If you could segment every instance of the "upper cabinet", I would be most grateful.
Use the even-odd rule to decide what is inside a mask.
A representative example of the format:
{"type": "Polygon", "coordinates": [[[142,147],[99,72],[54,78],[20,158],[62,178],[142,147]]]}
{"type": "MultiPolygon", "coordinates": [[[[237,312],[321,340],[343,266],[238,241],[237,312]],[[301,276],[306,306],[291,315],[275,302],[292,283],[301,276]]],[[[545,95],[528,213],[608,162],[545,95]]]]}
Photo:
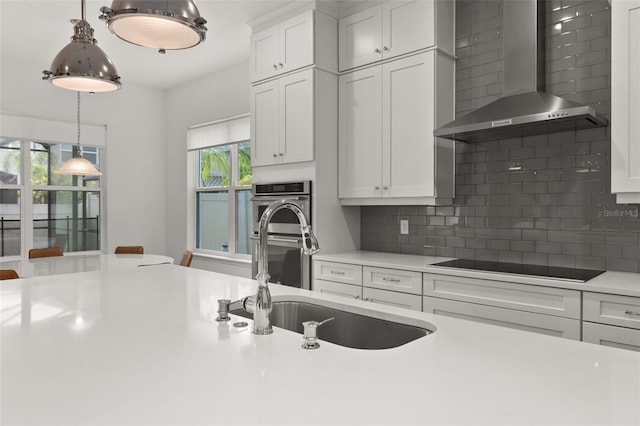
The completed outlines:
{"type": "Polygon", "coordinates": [[[453,87],[454,61],[447,56],[432,50],[346,74],[339,77],[339,197],[342,204],[366,205],[371,204],[413,204],[420,203],[433,204],[453,198],[454,141],[435,138],[432,133],[435,125],[453,118],[453,87]]]}
{"type": "Polygon", "coordinates": [[[313,10],[309,10],[271,27],[259,31],[253,34],[250,39],[251,82],[256,82],[274,77],[312,65],[320,65],[326,68],[335,70],[336,66],[335,51],[335,29],[331,31],[332,27],[335,28],[335,20],[324,14],[313,10]],[[329,53],[330,48],[335,53],[329,53]]]}
{"type": "Polygon", "coordinates": [[[640,0],[612,1],[612,35],[612,77],[611,81],[612,91],[611,150],[611,191],[616,194],[617,202],[621,204],[640,203],[640,119],[640,78],[640,10],[640,0]]]}
{"type": "Polygon", "coordinates": [[[435,47],[452,54],[454,41],[453,30],[454,2],[443,0],[421,0],[399,1],[391,0],[380,5],[351,14],[339,20],[339,70],[342,71],[431,47],[435,47]],[[436,22],[449,22],[451,25],[436,25],[436,22]]]}
{"type": "Polygon", "coordinates": [[[313,113],[314,89],[313,69],[307,69],[261,84],[251,87],[251,104],[252,166],[258,166],[314,160],[314,117],[313,113]]]}

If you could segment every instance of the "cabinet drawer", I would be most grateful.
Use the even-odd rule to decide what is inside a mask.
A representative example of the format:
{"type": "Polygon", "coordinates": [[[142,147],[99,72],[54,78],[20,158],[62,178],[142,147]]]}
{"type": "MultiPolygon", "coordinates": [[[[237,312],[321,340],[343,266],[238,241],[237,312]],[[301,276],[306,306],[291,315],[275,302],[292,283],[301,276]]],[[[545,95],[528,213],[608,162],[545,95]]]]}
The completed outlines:
{"type": "Polygon", "coordinates": [[[422,296],[395,292],[364,287],[362,290],[362,294],[363,300],[386,305],[396,307],[418,311],[422,311],[422,296]]]}
{"type": "Polygon", "coordinates": [[[576,340],[580,340],[580,320],[533,313],[469,303],[429,297],[423,297],[423,311],[435,314],[505,327],[576,340]]]}
{"type": "Polygon", "coordinates": [[[333,262],[319,261],[314,261],[314,279],[319,279],[357,285],[362,285],[362,266],[360,265],[333,262]]]}
{"type": "Polygon", "coordinates": [[[386,290],[390,290],[400,292],[409,293],[417,295],[422,295],[422,274],[419,272],[406,271],[400,270],[364,266],[363,269],[363,286],[386,290]]]}
{"type": "Polygon", "coordinates": [[[607,325],[583,322],[583,341],[597,344],[640,352],[640,330],[635,330],[626,328],[607,325]]]}
{"type": "Polygon", "coordinates": [[[425,273],[423,277],[424,289],[424,295],[511,309],[576,319],[580,319],[580,295],[579,291],[529,285],[498,281],[486,280],[425,273]]]}
{"type": "Polygon", "coordinates": [[[640,298],[635,297],[585,292],[584,291],[583,314],[584,320],[594,322],[638,329],[640,329],[640,298]]]}
{"type": "Polygon", "coordinates": [[[325,294],[334,295],[357,299],[361,298],[362,291],[362,287],[354,285],[333,282],[315,279],[313,282],[313,290],[325,294]]]}

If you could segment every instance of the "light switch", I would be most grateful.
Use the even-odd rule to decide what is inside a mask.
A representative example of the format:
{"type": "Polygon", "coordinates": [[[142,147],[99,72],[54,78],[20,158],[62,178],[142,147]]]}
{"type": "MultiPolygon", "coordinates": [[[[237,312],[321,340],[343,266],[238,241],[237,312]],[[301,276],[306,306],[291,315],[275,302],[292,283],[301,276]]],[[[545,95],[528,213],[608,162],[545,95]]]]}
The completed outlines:
{"type": "Polygon", "coordinates": [[[407,234],[409,233],[409,229],[408,220],[400,220],[400,234],[407,234]]]}

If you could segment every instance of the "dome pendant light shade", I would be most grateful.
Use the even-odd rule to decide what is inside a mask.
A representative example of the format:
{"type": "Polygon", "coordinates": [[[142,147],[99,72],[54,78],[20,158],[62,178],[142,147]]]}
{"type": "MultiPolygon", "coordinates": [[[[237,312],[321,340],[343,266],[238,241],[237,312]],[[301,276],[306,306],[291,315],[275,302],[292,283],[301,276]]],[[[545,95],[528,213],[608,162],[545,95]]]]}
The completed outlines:
{"type": "Polygon", "coordinates": [[[89,176],[100,176],[103,174],[88,160],[81,157],[80,150],[80,90],[77,93],[77,147],[78,145],[77,155],[65,162],[61,167],[54,171],[55,174],[89,176]]]}
{"type": "Polygon", "coordinates": [[[158,49],[162,53],[167,50],[187,49],[196,46],[205,40],[206,20],[201,17],[197,7],[192,0],[171,0],[167,1],[151,0],[114,0],[110,8],[105,6],[100,9],[102,13],[100,19],[105,21],[110,31],[121,39],[133,44],[158,49]]]}
{"type": "Polygon", "coordinates": [[[68,175],[98,176],[102,175],[89,160],[81,157],[75,157],[68,160],[58,169],[53,172],[57,174],[68,175]]]}
{"type": "Polygon", "coordinates": [[[74,34],[71,38],[72,41],[59,52],[54,59],[49,70],[43,71],[43,80],[48,80],[56,86],[70,90],[88,92],[106,92],[118,90],[121,86],[120,78],[114,65],[107,55],[97,46],[97,42],[93,37],[93,30],[85,18],[85,1],[82,0],[82,20],[71,20],[74,25],[74,34]]]}

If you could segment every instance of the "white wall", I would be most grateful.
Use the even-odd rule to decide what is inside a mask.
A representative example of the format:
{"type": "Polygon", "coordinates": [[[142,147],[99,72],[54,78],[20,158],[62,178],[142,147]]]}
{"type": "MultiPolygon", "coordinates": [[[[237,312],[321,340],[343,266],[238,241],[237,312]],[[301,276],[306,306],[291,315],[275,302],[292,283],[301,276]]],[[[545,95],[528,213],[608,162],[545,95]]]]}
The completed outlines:
{"type": "MultiPolygon", "coordinates": [[[[167,227],[165,179],[166,163],[165,136],[166,132],[165,115],[165,91],[127,84],[123,75],[124,88],[116,92],[82,96],[81,122],[107,124],[107,144],[104,152],[106,216],[105,252],[113,252],[116,245],[141,244],[147,253],[167,254],[165,231],[167,227]]],[[[42,64],[23,64],[3,61],[0,65],[0,111],[9,114],[72,122],[76,120],[76,93],[58,88],[41,79],[42,64]]],[[[89,145],[90,141],[80,141],[89,145]]]]}
{"type": "MultiPolygon", "coordinates": [[[[187,193],[187,146],[186,139],[187,129],[192,126],[242,114],[249,113],[249,63],[246,61],[210,75],[168,90],[166,100],[167,107],[166,152],[168,163],[166,176],[167,196],[167,221],[166,234],[167,254],[177,259],[184,250],[193,248],[187,246],[187,203],[194,203],[187,193]]],[[[250,277],[250,265],[246,263],[238,264],[211,259],[200,259],[196,257],[191,266],[250,277]]]]}

